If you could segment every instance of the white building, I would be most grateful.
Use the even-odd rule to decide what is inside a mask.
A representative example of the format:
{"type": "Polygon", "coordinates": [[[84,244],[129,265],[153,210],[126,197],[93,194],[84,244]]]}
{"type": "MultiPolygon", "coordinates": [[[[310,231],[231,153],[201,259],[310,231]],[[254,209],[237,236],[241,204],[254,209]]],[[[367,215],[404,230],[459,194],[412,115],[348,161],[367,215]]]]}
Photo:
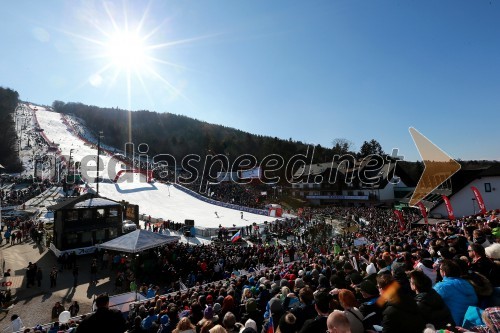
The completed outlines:
{"type": "Polygon", "coordinates": [[[343,206],[362,206],[369,207],[385,205],[390,206],[414,190],[414,183],[396,163],[386,163],[381,167],[376,169],[370,168],[369,161],[363,160],[357,160],[353,165],[349,166],[344,163],[338,164],[334,162],[309,165],[304,166],[295,172],[294,177],[296,182],[292,183],[292,195],[305,199],[314,205],[326,205],[333,204],[343,206]],[[350,176],[345,176],[352,173],[352,181],[346,181],[350,176]]]}
{"type": "MultiPolygon", "coordinates": [[[[459,218],[476,214],[480,212],[477,201],[471,188],[473,186],[477,188],[481,194],[487,211],[500,208],[500,165],[495,165],[488,168],[473,170],[461,170],[454,175],[451,179],[452,188],[451,192],[448,196],[452,206],[455,217],[459,218]]],[[[437,204],[430,211],[431,215],[440,215],[447,218],[448,214],[444,202],[440,199],[437,204]]]]}

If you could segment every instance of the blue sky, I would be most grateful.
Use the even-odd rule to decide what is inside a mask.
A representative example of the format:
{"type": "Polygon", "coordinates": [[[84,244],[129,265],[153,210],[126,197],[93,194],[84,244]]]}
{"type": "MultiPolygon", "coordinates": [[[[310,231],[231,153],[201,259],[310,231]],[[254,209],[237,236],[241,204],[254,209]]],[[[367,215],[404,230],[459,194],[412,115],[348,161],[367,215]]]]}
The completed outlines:
{"type": "Polygon", "coordinates": [[[260,134],[330,146],[334,138],[350,139],[358,150],[364,140],[377,139],[387,152],[396,146],[408,161],[420,159],[407,128],[413,126],[454,158],[500,160],[499,132],[500,110],[500,1],[371,0],[361,1],[222,1],[50,1],[6,1],[0,13],[0,33],[2,44],[0,59],[0,85],[18,91],[22,100],[49,105],[55,100],[126,109],[175,113],[260,134]],[[126,35],[128,23],[128,32],[137,31],[143,47],[128,48],[111,42],[116,34],[126,35]],[[121,55],[136,53],[141,62],[135,63],[121,55]]]}

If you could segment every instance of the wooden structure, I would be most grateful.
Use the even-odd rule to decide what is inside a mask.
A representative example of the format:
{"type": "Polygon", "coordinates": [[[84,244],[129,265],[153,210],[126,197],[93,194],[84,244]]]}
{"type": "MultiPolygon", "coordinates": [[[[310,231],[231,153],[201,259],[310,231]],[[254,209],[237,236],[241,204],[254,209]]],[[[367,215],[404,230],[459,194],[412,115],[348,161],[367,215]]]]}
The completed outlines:
{"type": "Polygon", "coordinates": [[[62,251],[92,247],[97,244],[111,240],[122,235],[123,208],[120,203],[103,197],[99,197],[94,194],[86,194],[81,196],[67,199],[64,201],[48,208],[54,212],[53,241],[53,245],[57,250],[62,251]]]}

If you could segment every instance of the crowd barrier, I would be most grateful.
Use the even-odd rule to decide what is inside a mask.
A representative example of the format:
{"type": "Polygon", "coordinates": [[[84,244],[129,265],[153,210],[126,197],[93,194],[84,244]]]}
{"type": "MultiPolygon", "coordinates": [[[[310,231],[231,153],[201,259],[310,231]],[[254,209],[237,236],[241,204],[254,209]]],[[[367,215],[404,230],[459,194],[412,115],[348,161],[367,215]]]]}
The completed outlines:
{"type": "Polygon", "coordinates": [[[172,185],[177,189],[185,193],[205,202],[222,207],[236,210],[244,212],[247,212],[260,215],[268,216],[269,214],[268,210],[247,207],[234,204],[226,203],[209,198],[205,197],[198,193],[182,186],[175,183],[172,185]]]}

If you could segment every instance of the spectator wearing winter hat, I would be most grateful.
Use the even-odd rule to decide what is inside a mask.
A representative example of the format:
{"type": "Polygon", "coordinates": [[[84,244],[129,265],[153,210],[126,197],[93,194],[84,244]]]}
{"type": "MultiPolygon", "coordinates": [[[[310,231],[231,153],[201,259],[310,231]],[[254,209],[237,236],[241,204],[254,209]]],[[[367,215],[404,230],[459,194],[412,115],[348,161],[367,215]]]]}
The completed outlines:
{"type": "MultiPolygon", "coordinates": [[[[251,333],[255,333],[259,332],[257,325],[257,324],[254,320],[250,319],[249,319],[245,321],[244,328],[245,329],[249,328],[253,330],[253,332],[251,333]]],[[[241,332],[243,333],[243,331],[241,332]]]]}
{"type": "Polygon", "coordinates": [[[169,333],[172,331],[171,329],[168,315],[164,314],[166,315],[162,315],[160,319],[160,325],[158,331],[158,333],[169,333]]]}
{"type": "Polygon", "coordinates": [[[222,307],[220,303],[214,303],[213,307],[214,315],[219,315],[221,311],[222,307]]]}
{"type": "Polygon", "coordinates": [[[365,270],[366,271],[366,275],[364,278],[364,280],[369,280],[375,283],[376,284],[377,269],[374,263],[369,263],[371,264],[368,264],[365,270]]]}
{"type": "Polygon", "coordinates": [[[207,306],[209,307],[206,307],[203,313],[203,317],[196,325],[196,331],[200,333],[208,333],[210,329],[214,327],[216,322],[218,321],[218,316],[214,315],[213,309],[211,306],[207,306]]]}

